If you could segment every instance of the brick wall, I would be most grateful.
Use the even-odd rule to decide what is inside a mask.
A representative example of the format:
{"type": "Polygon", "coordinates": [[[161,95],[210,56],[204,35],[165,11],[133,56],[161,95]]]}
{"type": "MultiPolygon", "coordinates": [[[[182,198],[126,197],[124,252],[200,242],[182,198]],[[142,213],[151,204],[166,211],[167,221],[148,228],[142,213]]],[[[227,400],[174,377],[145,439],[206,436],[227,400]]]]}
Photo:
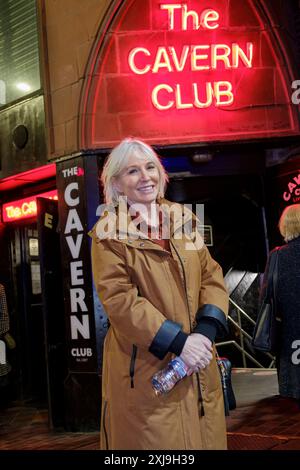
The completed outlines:
{"type": "Polygon", "coordinates": [[[84,78],[86,64],[100,24],[106,10],[112,1],[108,0],[39,0],[39,7],[42,26],[41,30],[43,66],[43,72],[46,106],[49,149],[49,159],[78,151],[78,139],[77,132],[80,96],[84,78]]]}

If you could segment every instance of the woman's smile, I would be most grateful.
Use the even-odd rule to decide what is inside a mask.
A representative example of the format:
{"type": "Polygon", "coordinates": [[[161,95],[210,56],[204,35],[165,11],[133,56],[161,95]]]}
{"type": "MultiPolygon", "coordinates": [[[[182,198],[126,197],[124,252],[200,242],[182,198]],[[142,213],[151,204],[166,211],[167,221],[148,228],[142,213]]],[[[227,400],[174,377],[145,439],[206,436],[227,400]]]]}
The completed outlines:
{"type": "Polygon", "coordinates": [[[155,185],[146,185],[148,186],[139,187],[138,190],[144,193],[152,193],[154,191],[155,187],[155,185]]]}

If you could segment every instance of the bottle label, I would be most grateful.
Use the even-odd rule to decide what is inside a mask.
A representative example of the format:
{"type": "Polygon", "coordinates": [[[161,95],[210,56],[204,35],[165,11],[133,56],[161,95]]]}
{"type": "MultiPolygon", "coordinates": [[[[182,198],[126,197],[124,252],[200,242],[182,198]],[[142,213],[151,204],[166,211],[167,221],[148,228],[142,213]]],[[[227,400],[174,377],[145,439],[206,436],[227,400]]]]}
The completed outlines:
{"type": "Polygon", "coordinates": [[[188,368],[182,360],[178,357],[173,359],[172,359],[166,367],[160,371],[157,372],[152,378],[152,386],[157,396],[158,395],[165,394],[169,392],[176,384],[180,380],[186,376],[188,368]]]}

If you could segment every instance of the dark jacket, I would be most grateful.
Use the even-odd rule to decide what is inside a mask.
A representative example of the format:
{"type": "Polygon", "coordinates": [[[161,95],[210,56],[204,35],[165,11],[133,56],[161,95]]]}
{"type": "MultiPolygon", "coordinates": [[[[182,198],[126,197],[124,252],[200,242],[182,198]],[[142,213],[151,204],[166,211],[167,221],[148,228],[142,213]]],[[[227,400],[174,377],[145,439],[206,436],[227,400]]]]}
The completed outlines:
{"type": "Polygon", "coordinates": [[[279,392],[282,396],[300,399],[300,364],[295,364],[295,359],[300,361],[300,236],[280,248],[278,255],[278,279],[277,294],[278,310],[282,318],[282,336],[279,354],[277,358],[278,364],[279,392]],[[294,342],[298,340],[298,346],[294,342]],[[296,353],[299,348],[299,354],[296,353]]]}

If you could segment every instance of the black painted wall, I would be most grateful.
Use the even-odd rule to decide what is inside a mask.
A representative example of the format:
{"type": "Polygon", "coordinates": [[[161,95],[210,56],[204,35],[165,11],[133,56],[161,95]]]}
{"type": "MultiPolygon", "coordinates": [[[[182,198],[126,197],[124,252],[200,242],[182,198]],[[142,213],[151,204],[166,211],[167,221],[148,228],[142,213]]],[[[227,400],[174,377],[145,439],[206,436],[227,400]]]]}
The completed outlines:
{"type": "Polygon", "coordinates": [[[43,96],[38,96],[21,102],[1,111],[0,114],[0,179],[21,172],[40,166],[47,163],[47,156],[45,130],[44,100],[43,96]]]}

